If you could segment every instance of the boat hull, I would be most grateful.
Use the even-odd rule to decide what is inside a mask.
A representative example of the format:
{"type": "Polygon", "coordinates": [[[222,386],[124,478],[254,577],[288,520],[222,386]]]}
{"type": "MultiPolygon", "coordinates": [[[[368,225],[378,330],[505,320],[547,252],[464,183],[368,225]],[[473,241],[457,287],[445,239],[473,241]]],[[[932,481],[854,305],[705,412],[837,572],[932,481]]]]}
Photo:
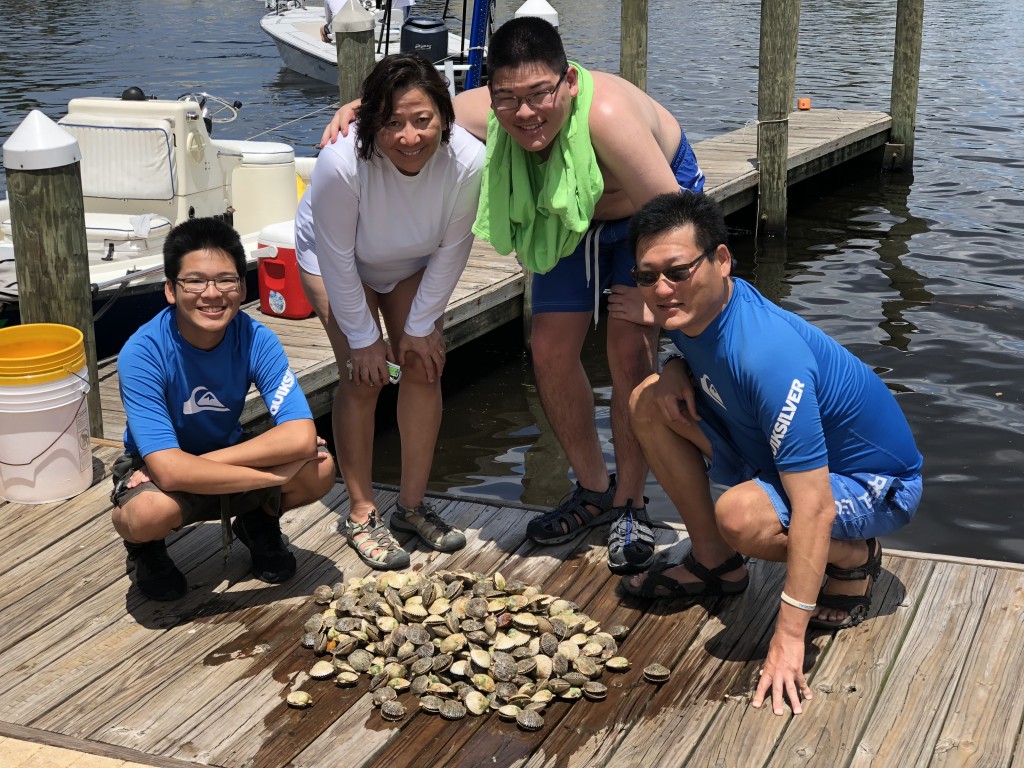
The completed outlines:
{"type": "MultiPolygon", "coordinates": [[[[325,43],[321,40],[319,31],[323,23],[323,8],[312,7],[291,9],[269,13],[260,20],[260,28],[274,41],[285,67],[299,74],[330,84],[338,84],[337,51],[334,43],[325,43]]],[[[448,33],[448,49],[449,63],[437,66],[449,77],[454,86],[464,82],[469,52],[469,41],[454,33],[448,33]]],[[[387,53],[396,53],[400,51],[400,29],[392,26],[386,41],[382,41],[378,30],[375,56],[378,61],[387,53]]]]}

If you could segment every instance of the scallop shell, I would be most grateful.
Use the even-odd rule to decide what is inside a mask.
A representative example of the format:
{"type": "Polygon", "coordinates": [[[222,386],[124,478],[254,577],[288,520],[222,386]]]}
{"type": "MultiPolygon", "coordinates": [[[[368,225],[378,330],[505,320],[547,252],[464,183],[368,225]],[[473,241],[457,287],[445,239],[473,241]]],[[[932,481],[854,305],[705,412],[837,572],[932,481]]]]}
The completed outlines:
{"type": "Polygon", "coordinates": [[[467,713],[467,708],[462,702],[454,700],[443,700],[439,708],[439,713],[445,720],[459,720],[465,717],[467,713]]]}
{"type": "Polygon", "coordinates": [[[325,605],[331,602],[335,598],[333,587],[326,585],[320,585],[315,588],[313,595],[314,603],[321,605],[325,605]]]}
{"type": "Polygon", "coordinates": [[[539,713],[533,710],[526,709],[522,709],[516,716],[517,725],[522,729],[526,731],[537,731],[544,727],[544,719],[539,713]]]}
{"type": "Polygon", "coordinates": [[[358,649],[349,654],[347,659],[349,664],[358,672],[367,672],[373,661],[372,655],[365,650],[358,649]]]}
{"type": "Polygon", "coordinates": [[[593,678],[600,674],[600,669],[597,664],[592,658],[585,656],[581,656],[573,661],[574,668],[579,672],[589,678],[593,678]]]}
{"type": "Polygon", "coordinates": [[[574,660],[579,656],[580,652],[579,646],[575,643],[569,640],[564,640],[558,644],[558,654],[570,661],[574,660]]]}
{"type": "Polygon", "coordinates": [[[306,691],[293,691],[287,695],[286,702],[291,707],[301,709],[310,707],[313,703],[312,697],[306,691]]]}
{"type": "Polygon", "coordinates": [[[481,715],[488,711],[490,703],[488,697],[478,691],[470,691],[465,698],[464,703],[468,711],[475,715],[481,715]]]}
{"type": "Polygon", "coordinates": [[[585,698],[592,700],[602,700],[607,697],[608,689],[606,685],[597,681],[590,681],[583,686],[582,691],[585,698]]]}
{"type": "Polygon", "coordinates": [[[403,719],[406,714],[406,707],[400,702],[396,700],[390,700],[383,703],[380,708],[382,718],[389,721],[397,721],[403,719]]]}
{"type": "Polygon", "coordinates": [[[375,691],[371,699],[373,705],[377,707],[381,706],[385,702],[397,699],[398,694],[395,690],[389,687],[384,687],[375,691]]]}
{"type": "Polygon", "coordinates": [[[623,672],[629,669],[631,665],[627,657],[619,656],[615,656],[608,659],[605,663],[605,669],[612,672],[623,672]]]}
{"type": "Polygon", "coordinates": [[[421,696],[419,703],[420,709],[426,712],[433,714],[438,713],[443,701],[439,696],[432,695],[421,696]]]}
{"type": "Polygon", "coordinates": [[[478,690],[488,694],[494,692],[496,687],[495,680],[489,676],[484,674],[477,674],[471,678],[473,686],[478,690]]]}
{"type": "Polygon", "coordinates": [[[611,637],[617,641],[624,639],[630,633],[630,628],[625,625],[612,625],[605,630],[611,637]]]}
{"type": "Polygon", "coordinates": [[[585,675],[577,671],[565,673],[562,678],[564,680],[574,687],[581,687],[590,679],[585,675]]]}
{"type": "Polygon", "coordinates": [[[643,673],[644,678],[649,682],[656,683],[663,683],[669,679],[671,672],[668,668],[660,664],[654,663],[644,668],[643,673]]]}
{"type": "Polygon", "coordinates": [[[343,671],[338,673],[334,680],[339,687],[350,687],[354,686],[358,683],[360,678],[359,674],[351,671],[343,671]]]}
{"type": "Polygon", "coordinates": [[[309,676],[314,679],[319,680],[323,680],[331,678],[336,674],[333,663],[326,661],[318,661],[309,669],[309,676]]]}
{"type": "Polygon", "coordinates": [[[470,659],[475,666],[483,670],[488,670],[492,664],[491,654],[484,650],[479,648],[473,648],[470,653],[470,659]]]}

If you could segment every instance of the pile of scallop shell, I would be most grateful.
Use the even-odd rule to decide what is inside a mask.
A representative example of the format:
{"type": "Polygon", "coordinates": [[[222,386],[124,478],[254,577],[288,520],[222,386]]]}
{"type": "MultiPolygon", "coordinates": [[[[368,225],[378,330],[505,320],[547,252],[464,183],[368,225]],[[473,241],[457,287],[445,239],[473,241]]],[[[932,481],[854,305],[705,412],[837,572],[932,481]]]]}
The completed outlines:
{"type": "MultiPolygon", "coordinates": [[[[397,721],[407,716],[408,706],[398,697],[407,691],[418,700],[418,709],[452,720],[496,710],[500,718],[517,723],[524,731],[543,728],[543,713],[552,700],[605,699],[608,688],[599,679],[604,671],[626,671],[630,662],[618,653],[618,643],[630,631],[624,625],[603,629],[575,604],[496,573],[491,577],[459,569],[429,574],[394,572],[316,588],[313,597],[320,609],[305,622],[301,643],[321,657],[309,671],[310,678],[334,681],[339,686],[355,686],[364,674],[369,677],[373,701],[384,720],[397,721]]],[[[295,691],[291,706],[308,706],[312,701],[304,691],[295,691]]],[[[667,680],[667,669],[664,676],[647,677],[652,683],[667,680]]]]}

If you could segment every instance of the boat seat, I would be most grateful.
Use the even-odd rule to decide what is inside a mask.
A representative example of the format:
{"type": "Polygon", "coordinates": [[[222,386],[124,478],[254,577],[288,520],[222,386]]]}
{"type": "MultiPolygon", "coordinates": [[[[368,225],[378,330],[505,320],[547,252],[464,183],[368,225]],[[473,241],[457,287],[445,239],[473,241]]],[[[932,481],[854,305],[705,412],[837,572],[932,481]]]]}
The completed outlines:
{"type": "Polygon", "coordinates": [[[210,141],[220,157],[236,158],[247,165],[253,166],[262,165],[276,165],[292,163],[295,159],[294,150],[291,146],[283,143],[242,140],[227,140],[215,139],[210,141]]]}
{"type": "Polygon", "coordinates": [[[95,116],[78,114],[60,119],[59,124],[73,135],[78,142],[82,154],[81,175],[84,196],[103,199],[171,201],[177,193],[177,177],[172,122],[164,118],[103,115],[95,116]]]}

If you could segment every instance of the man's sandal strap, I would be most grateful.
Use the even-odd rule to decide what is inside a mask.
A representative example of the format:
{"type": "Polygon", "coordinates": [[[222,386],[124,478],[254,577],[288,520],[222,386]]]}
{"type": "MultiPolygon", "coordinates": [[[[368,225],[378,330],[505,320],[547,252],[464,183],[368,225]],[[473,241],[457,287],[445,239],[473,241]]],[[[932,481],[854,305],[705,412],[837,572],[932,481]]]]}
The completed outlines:
{"type": "Polygon", "coordinates": [[[720,565],[710,569],[697,561],[690,550],[683,559],[682,565],[688,570],[708,585],[720,586],[724,583],[721,576],[732,571],[736,570],[745,564],[745,560],[741,554],[735,553],[720,565]]]}

